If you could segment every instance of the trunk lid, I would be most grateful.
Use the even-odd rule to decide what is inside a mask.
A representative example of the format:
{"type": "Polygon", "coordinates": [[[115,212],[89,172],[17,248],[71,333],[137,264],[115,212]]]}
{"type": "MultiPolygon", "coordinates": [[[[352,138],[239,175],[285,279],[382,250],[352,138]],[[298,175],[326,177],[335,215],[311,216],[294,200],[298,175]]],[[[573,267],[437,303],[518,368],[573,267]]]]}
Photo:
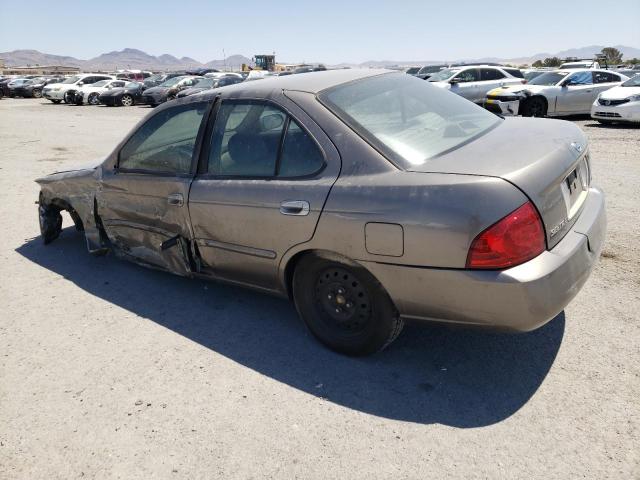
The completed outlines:
{"type": "Polygon", "coordinates": [[[578,218],[581,207],[586,197],[590,181],[590,168],[587,149],[587,140],[580,128],[567,121],[516,117],[506,119],[498,126],[479,138],[453,151],[429,160],[423,164],[414,166],[409,170],[418,172],[445,173],[497,177],[508,181],[521,190],[536,205],[544,224],[548,248],[555,246],[578,218]]]}

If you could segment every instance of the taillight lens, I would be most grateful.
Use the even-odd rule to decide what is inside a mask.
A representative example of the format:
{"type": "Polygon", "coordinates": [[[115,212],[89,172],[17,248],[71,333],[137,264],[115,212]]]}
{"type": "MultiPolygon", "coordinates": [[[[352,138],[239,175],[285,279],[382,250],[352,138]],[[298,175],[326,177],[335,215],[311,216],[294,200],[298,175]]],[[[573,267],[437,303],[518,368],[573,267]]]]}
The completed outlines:
{"type": "Polygon", "coordinates": [[[474,269],[501,269],[513,267],[532,259],[544,251],[546,246],[543,225],[537,211],[531,202],[527,202],[492,226],[480,233],[472,243],[467,258],[466,267],[474,269]]]}

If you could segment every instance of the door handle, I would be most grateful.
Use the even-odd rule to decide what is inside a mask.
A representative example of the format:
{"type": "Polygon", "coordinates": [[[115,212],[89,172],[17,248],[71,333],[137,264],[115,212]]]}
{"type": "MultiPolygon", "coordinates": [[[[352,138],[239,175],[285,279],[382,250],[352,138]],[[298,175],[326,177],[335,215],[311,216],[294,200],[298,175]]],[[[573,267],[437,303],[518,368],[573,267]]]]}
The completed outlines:
{"type": "Polygon", "coordinates": [[[295,200],[291,201],[283,201],[280,206],[280,213],[284,215],[290,215],[305,216],[309,214],[310,210],[310,206],[309,202],[301,200],[295,200]]]}
{"type": "Polygon", "coordinates": [[[167,197],[167,202],[169,205],[176,206],[183,206],[184,202],[183,195],[179,193],[175,193],[177,194],[172,194],[167,197]]]}

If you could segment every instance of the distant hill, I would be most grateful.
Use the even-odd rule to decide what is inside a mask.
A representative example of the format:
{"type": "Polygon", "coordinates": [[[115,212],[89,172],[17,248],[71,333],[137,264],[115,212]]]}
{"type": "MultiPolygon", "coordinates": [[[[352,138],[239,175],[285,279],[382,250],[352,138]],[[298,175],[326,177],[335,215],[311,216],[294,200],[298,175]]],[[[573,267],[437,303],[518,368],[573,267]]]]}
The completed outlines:
{"type": "Polygon", "coordinates": [[[126,48],[120,51],[114,51],[102,54],[89,60],[83,60],[68,56],[51,55],[34,50],[15,50],[11,52],[0,52],[0,58],[4,60],[7,66],[46,65],[62,65],[79,67],[86,71],[95,70],[104,70],[108,71],[120,69],[145,69],[157,71],[178,70],[198,67],[223,68],[225,64],[230,67],[239,68],[242,63],[251,63],[250,59],[241,55],[233,55],[224,60],[213,60],[205,64],[189,57],[178,58],[168,54],[154,56],[133,48],[126,48]]]}

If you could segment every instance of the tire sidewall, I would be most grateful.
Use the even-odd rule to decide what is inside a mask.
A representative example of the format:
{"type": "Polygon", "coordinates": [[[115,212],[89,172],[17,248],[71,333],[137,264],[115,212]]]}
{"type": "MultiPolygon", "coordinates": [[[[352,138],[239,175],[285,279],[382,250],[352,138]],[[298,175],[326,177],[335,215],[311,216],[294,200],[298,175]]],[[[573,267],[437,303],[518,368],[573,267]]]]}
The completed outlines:
{"type": "Polygon", "coordinates": [[[386,292],[376,279],[363,267],[353,264],[347,264],[313,255],[309,255],[301,260],[296,267],[293,280],[293,293],[295,306],[299,314],[312,333],[323,343],[333,350],[349,355],[366,355],[382,350],[394,337],[398,319],[398,314],[391,300],[386,292]],[[367,325],[363,331],[355,333],[342,333],[327,325],[323,319],[323,313],[316,305],[315,289],[317,280],[322,271],[333,267],[348,270],[366,289],[370,304],[371,314],[367,325]]]}

